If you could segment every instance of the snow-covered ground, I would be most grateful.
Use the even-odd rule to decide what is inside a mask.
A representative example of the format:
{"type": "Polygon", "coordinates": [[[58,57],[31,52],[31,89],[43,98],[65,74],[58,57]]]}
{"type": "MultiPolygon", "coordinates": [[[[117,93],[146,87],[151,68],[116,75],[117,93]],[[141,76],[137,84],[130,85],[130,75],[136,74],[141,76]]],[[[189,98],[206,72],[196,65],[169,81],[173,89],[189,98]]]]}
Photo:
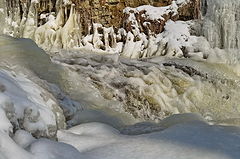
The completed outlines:
{"type": "MultiPolygon", "coordinates": [[[[128,136],[129,135],[122,135],[116,130],[106,125],[99,123],[93,123],[83,124],[65,131],[58,131],[58,137],[59,141],[70,144],[86,155],[90,158],[99,159],[147,159],[145,158],[152,159],[160,158],[167,159],[184,159],[188,158],[195,159],[237,159],[240,154],[239,150],[240,142],[240,129],[232,127],[211,126],[201,121],[194,121],[186,123],[171,125],[165,130],[148,134],[128,136]]],[[[178,120],[173,118],[172,120],[178,120]]]]}
{"type": "Polygon", "coordinates": [[[1,117],[1,125],[0,130],[9,133],[13,133],[16,129],[20,129],[22,128],[33,134],[37,136],[45,136],[54,137],[57,129],[65,127],[64,117],[62,111],[58,105],[56,99],[48,92],[33,82],[29,80],[23,76],[18,75],[13,72],[11,72],[4,70],[0,70],[0,85],[1,89],[0,93],[1,117]]]}
{"type": "MultiPolygon", "coordinates": [[[[58,138],[59,142],[53,141],[46,139],[35,139],[28,132],[21,130],[16,132],[13,138],[10,138],[6,133],[0,132],[0,153],[1,159],[15,159],[16,157],[20,159],[102,159],[124,159],[128,158],[135,159],[154,159],[158,158],[169,159],[184,159],[188,158],[195,159],[238,159],[240,153],[239,149],[240,143],[240,128],[234,127],[212,126],[201,120],[195,115],[190,115],[191,117],[187,120],[185,120],[190,116],[187,114],[169,118],[166,124],[168,128],[158,131],[146,134],[136,135],[123,135],[119,133],[119,131],[107,125],[100,123],[89,123],[80,125],[67,130],[58,130],[58,138]]],[[[130,129],[134,132],[134,127],[130,129]]],[[[147,126],[142,128],[147,128],[147,126]]]]}

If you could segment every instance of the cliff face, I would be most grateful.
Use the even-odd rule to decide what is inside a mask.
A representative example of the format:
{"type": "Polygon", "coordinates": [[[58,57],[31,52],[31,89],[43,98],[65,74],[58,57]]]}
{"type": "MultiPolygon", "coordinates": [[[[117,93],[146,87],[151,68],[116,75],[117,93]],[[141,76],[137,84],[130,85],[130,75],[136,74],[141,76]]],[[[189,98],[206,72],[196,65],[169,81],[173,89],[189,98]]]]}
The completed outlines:
{"type": "Polygon", "coordinates": [[[184,46],[190,36],[187,32],[188,28],[187,24],[170,22],[166,25],[167,21],[190,20],[200,18],[200,0],[112,0],[27,0],[5,0],[3,6],[5,5],[3,13],[6,15],[6,25],[3,30],[4,33],[15,37],[31,38],[41,47],[48,50],[63,49],[71,49],[75,47],[84,47],[93,50],[99,50],[107,52],[121,53],[127,57],[136,58],[146,57],[154,55],[165,55],[169,52],[174,52],[171,54],[183,56],[183,52],[184,46]],[[182,42],[180,47],[175,45],[175,42],[169,45],[167,36],[172,33],[168,30],[165,36],[163,33],[158,39],[156,36],[166,30],[164,26],[168,26],[170,30],[174,29],[175,25],[185,28],[187,35],[181,36],[180,32],[178,42],[184,36],[188,37],[182,42]],[[150,48],[160,45],[160,48],[150,48]]]}
{"type": "Polygon", "coordinates": [[[132,7],[134,8],[143,5],[147,5],[149,4],[155,6],[166,6],[171,4],[172,0],[156,0],[152,1],[154,0],[91,0],[93,1],[85,0],[82,1],[78,0],[74,0],[73,3],[76,4],[77,11],[80,13],[81,20],[84,27],[84,28],[88,26],[89,24],[94,23],[98,23],[102,24],[107,27],[114,26],[118,28],[122,26],[122,21],[124,17],[123,9],[127,7],[132,7]]]}
{"type": "MultiPolygon", "coordinates": [[[[45,23],[43,16],[40,15],[47,14],[53,12],[57,13],[62,6],[65,11],[65,22],[69,15],[71,6],[69,4],[76,4],[75,8],[78,15],[78,22],[83,29],[84,33],[86,33],[88,29],[89,25],[92,25],[92,23],[99,23],[104,26],[109,27],[113,26],[119,28],[123,26],[126,16],[123,12],[124,8],[129,7],[134,8],[143,5],[151,5],[157,7],[167,6],[171,4],[173,0],[111,0],[74,0],[70,1],[56,0],[40,0],[33,6],[35,9],[35,14],[38,18],[37,26],[41,25],[45,23]]],[[[31,8],[31,4],[31,0],[6,0],[7,13],[13,20],[17,20],[27,16],[28,13],[31,8]]],[[[188,0],[186,4],[181,5],[179,8],[179,13],[178,17],[171,18],[174,20],[187,20],[199,18],[200,8],[200,0],[188,0]]],[[[172,19],[167,17],[166,19],[172,19]]]]}
{"type": "MultiPolygon", "coordinates": [[[[98,23],[103,24],[103,26],[109,27],[113,26],[117,28],[123,27],[124,21],[125,23],[126,16],[123,12],[124,8],[128,7],[135,8],[142,5],[151,5],[157,7],[161,7],[171,5],[172,1],[173,0],[91,0],[93,1],[85,0],[73,0],[72,2],[76,5],[76,9],[80,16],[80,20],[84,31],[86,32],[88,27],[93,23],[98,23]]],[[[189,2],[183,5],[179,8],[179,16],[173,18],[172,19],[177,20],[177,19],[184,20],[188,20],[195,19],[200,17],[200,0],[190,0],[189,2]]],[[[159,24],[162,25],[159,27],[163,27],[163,24],[159,24]]],[[[162,29],[158,30],[162,32],[162,29]]],[[[170,17],[166,19],[171,19],[170,17]]]]}

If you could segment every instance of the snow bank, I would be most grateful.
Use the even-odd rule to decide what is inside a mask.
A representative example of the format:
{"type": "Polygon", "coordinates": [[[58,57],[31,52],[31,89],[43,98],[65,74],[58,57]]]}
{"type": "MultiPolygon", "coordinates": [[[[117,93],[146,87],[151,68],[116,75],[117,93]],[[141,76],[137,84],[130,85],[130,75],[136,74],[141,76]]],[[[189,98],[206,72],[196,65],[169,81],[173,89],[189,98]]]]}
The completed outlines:
{"type": "MultiPolygon", "coordinates": [[[[0,132],[0,156],[4,159],[15,159],[16,157],[20,159],[104,159],[124,159],[128,158],[135,159],[155,159],[160,157],[166,159],[184,159],[188,158],[201,159],[238,159],[240,152],[238,152],[240,140],[240,127],[235,127],[213,126],[209,125],[197,116],[193,114],[186,114],[184,115],[174,116],[168,119],[162,125],[168,126],[154,132],[150,131],[145,134],[135,135],[124,135],[119,133],[119,131],[105,124],[99,123],[88,123],[79,125],[68,130],[58,130],[58,138],[59,142],[53,141],[46,139],[35,139],[28,132],[21,130],[16,132],[12,140],[9,136],[2,132],[0,132]]],[[[141,128],[129,127],[128,130],[136,131],[146,128],[146,126],[141,128]]],[[[155,128],[161,126],[161,122],[160,125],[155,124],[155,128]]]]}
{"type": "Polygon", "coordinates": [[[36,136],[43,136],[54,137],[56,132],[58,128],[64,128],[62,122],[64,122],[64,118],[59,108],[55,98],[48,92],[33,82],[21,75],[16,74],[5,70],[0,70],[0,88],[1,86],[0,99],[1,99],[0,106],[1,118],[2,118],[0,126],[1,131],[8,133],[13,133],[13,127],[15,132],[15,130],[22,129],[26,130],[30,132],[36,136]]]}
{"type": "Polygon", "coordinates": [[[154,20],[165,20],[165,18],[163,16],[169,15],[171,13],[173,15],[177,15],[178,13],[177,8],[178,10],[178,6],[177,6],[175,1],[173,1],[171,5],[164,7],[155,7],[150,5],[146,5],[140,6],[136,8],[132,8],[128,7],[123,10],[123,12],[130,15],[130,19],[129,20],[131,21],[135,19],[131,19],[131,17],[133,18],[134,16],[132,15],[133,13],[136,14],[142,11],[145,11],[145,13],[144,13],[147,19],[154,20]]]}
{"type": "Polygon", "coordinates": [[[46,139],[36,139],[31,136],[32,135],[25,131],[20,130],[22,131],[21,132],[17,131],[14,137],[13,141],[7,134],[0,132],[0,147],[1,145],[0,154],[0,158],[3,159],[17,159],[15,158],[22,159],[60,159],[58,158],[65,159],[90,159],[92,158],[87,158],[76,149],[70,145],[53,141],[46,139]]]}
{"type": "MultiPolygon", "coordinates": [[[[93,123],[83,124],[66,131],[58,131],[58,140],[74,146],[82,153],[91,158],[102,159],[124,159],[128,158],[135,159],[155,159],[160,157],[166,159],[172,159],[176,158],[181,159],[191,158],[198,159],[237,159],[240,154],[238,150],[240,138],[240,129],[236,128],[216,126],[211,126],[201,121],[195,120],[184,122],[174,125],[174,124],[165,130],[147,134],[130,136],[119,134],[116,129],[109,128],[109,126],[99,123],[93,123]]],[[[177,120],[173,118],[170,120],[177,120]]]]}
{"type": "Polygon", "coordinates": [[[30,154],[32,154],[33,158],[40,159],[91,159],[89,156],[89,158],[85,156],[86,155],[80,153],[77,149],[70,145],[59,142],[49,140],[45,139],[40,139],[38,140],[37,140],[30,145],[29,150],[30,154]]]}

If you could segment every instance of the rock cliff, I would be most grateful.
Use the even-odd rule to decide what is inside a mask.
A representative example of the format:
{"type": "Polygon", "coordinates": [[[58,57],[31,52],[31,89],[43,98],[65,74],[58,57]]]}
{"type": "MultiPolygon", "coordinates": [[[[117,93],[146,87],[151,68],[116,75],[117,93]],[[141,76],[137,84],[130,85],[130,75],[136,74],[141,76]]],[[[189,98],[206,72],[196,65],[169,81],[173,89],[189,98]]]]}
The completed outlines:
{"type": "MultiPolygon", "coordinates": [[[[118,0],[92,0],[94,1],[85,0],[81,1],[77,0],[73,0],[73,3],[76,4],[77,11],[80,13],[81,24],[86,28],[89,24],[94,23],[98,23],[102,24],[107,27],[114,26],[118,28],[123,26],[123,22],[124,22],[126,16],[123,12],[124,8],[129,7],[135,8],[142,5],[151,5],[157,7],[159,7],[171,5],[172,1],[173,0],[118,0]]],[[[190,2],[184,5],[179,8],[179,19],[186,20],[197,18],[199,18],[200,2],[200,0],[191,0],[190,2]]]]}
{"type": "MultiPolygon", "coordinates": [[[[92,51],[98,50],[107,52],[120,53],[125,56],[135,58],[147,57],[156,54],[156,51],[149,53],[149,47],[156,37],[165,30],[166,22],[170,20],[175,21],[180,20],[185,21],[200,18],[200,8],[201,4],[200,0],[113,0],[31,0],[12,0],[8,1],[4,0],[2,5],[2,14],[6,16],[4,29],[0,29],[6,34],[16,37],[32,38],[38,45],[47,50],[70,49],[82,47],[90,49],[92,51]],[[129,47],[139,47],[139,50],[133,50],[129,52],[129,47]],[[124,50],[128,52],[124,54],[124,50]]],[[[179,52],[182,57],[185,48],[181,46],[181,48],[171,48],[167,50],[178,50],[174,52],[179,52]]],[[[162,55],[169,51],[160,49],[162,55]]],[[[167,47],[167,43],[164,42],[162,48],[167,47]]],[[[159,39],[154,41],[158,43],[159,39]]]]}
{"type": "MultiPolygon", "coordinates": [[[[129,0],[73,0],[69,1],[65,0],[40,0],[36,1],[32,1],[37,3],[34,6],[36,14],[38,18],[38,25],[41,25],[45,23],[44,19],[41,15],[53,12],[57,13],[62,6],[65,11],[66,15],[64,16],[66,21],[70,12],[70,8],[71,8],[70,4],[76,4],[76,11],[79,15],[79,21],[82,26],[86,28],[93,23],[98,23],[102,24],[107,27],[114,26],[118,28],[123,26],[123,21],[125,16],[123,12],[124,8],[129,7],[135,8],[142,5],[151,5],[156,7],[160,7],[167,6],[172,4],[172,0],[133,0],[135,1],[129,0]]],[[[10,0],[5,2],[7,11],[7,15],[16,20],[19,18],[22,18],[27,15],[30,10],[31,5],[31,0],[10,0]]],[[[187,20],[199,18],[200,14],[200,0],[185,0],[179,9],[178,8],[179,13],[178,17],[174,19],[187,20]]],[[[177,0],[176,3],[181,3],[182,1],[177,0]]]]}

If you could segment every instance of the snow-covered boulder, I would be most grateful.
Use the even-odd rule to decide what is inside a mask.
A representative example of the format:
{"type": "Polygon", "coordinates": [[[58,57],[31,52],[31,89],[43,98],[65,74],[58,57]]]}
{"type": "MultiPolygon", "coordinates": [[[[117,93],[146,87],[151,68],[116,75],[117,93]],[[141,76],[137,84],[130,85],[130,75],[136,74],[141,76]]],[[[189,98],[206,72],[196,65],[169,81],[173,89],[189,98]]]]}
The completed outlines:
{"type": "Polygon", "coordinates": [[[1,87],[0,96],[0,111],[1,115],[0,126],[0,131],[7,133],[12,133],[19,129],[23,129],[31,133],[35,136],[38,137],[42,136],[47,137],[54,137],[56,133],[57,129],[61,129],[65,128],[65,118],[62,111],[53,95],[51,95],[48,91],[22,75],[16,74],[13,72],[1,69],[0,72],[0,83],[1,87]]]}

